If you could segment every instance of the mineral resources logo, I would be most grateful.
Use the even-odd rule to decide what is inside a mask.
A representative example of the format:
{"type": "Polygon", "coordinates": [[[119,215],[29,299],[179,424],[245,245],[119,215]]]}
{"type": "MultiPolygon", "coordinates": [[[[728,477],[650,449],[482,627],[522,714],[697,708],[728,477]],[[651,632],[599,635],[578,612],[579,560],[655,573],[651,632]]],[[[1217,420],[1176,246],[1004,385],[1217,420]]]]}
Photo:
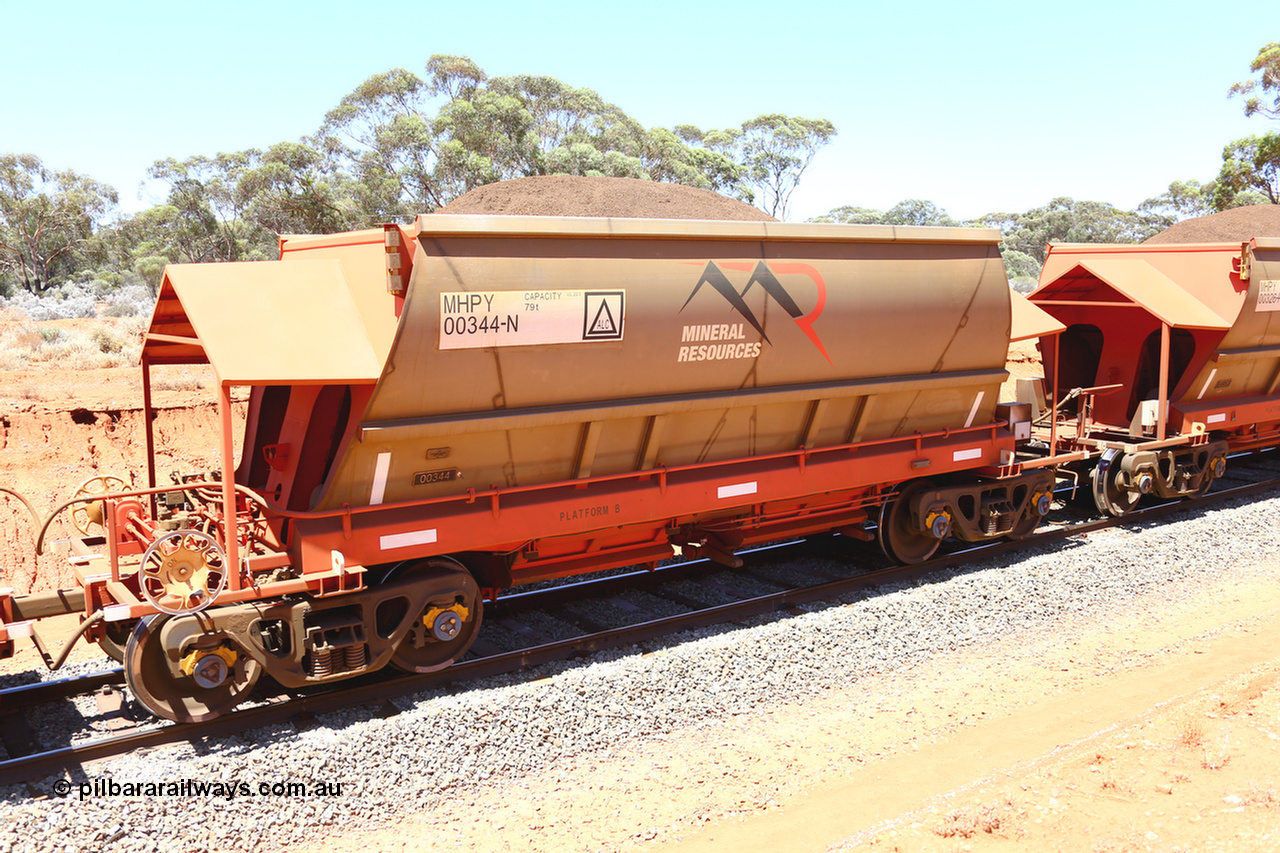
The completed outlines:
{"type": "Polygon", "coordinates": [[[772,344],[761,323],[745,300],[747,295],[756,284],[785,311],[830,364],[831,360],[813,325],[825,308],[826,286],[821,276],[811,265],[803,263],[776,263],[772,265],[761,262],[708,262],[681,311],[688,306],[704,285],[708,285],[723,297],[746,322],[741,324],[686,325],[683,330],[682,342],[699,341],[736,341],[731,343],[681,347],[678,361],[696,361],[758,357],[762,342],[745,342],[745,325],[750,325],[766,343],[772,344]],[[816,287],[817,299],[813,310],[806,315],[779,279],[779,275],[801,275],[811,280],[816,287]],[[723,270],[751,273],[744,288],[740,293],[723,270]]]}

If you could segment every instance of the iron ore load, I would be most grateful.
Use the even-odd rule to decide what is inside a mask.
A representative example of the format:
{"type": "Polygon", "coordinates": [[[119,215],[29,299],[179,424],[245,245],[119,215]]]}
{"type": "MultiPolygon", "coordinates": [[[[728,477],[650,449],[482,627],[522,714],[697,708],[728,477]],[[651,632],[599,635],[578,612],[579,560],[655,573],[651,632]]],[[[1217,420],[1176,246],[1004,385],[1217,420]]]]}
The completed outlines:
{"type": "Polygon", "coordinates": [[[56,667],[36,628],[42,617],[78,612],[83,635],[120,660],[135,698],[157,715],[180,721],[211,719],[240,703],[264,672],[289,689],[335,681],[389,666],[418,673],[441,669],[468,653],[487,602],[523,583],[692,555],[739,567],[744,546],[832,531],[878,544],[899,563],[922,563],[945,541],[1027,537],[1049,513],[1057,480],[1086,481],[1103,510],[1117,514],[1147,491],[1195,496],[1221,473],[1227,449],[1272,441],[1280,344],[1267,329],[1280,273],[1270,243],[1205,250],[1186,283],[1167,292],[1140,263],[1159,273],[1163,260],[1103,250],[1086,260],[1056,247],[1041,288],[1027,301],[1009,290],[994,230],[570,217],[428,215],[413,224],[334,235],[283,237],[278,262],[169,266],[141,353],[149,466],[145,489],[106,476],[59,507],[80,533],[64,544],[77,586],[23,597],[0,591],[0,654],[28,635],[56,667]],[[151,427],[151,367],[166,364],[209,364],[218,377],[221,471],[158,480],[151,427]],[[1040,337],[1049,379],[1026,386],[1021,403],[999,401],[1010,339],[1040,337]],[[249,403],[238,465],[230,392],[247,386],[249,403]]]}

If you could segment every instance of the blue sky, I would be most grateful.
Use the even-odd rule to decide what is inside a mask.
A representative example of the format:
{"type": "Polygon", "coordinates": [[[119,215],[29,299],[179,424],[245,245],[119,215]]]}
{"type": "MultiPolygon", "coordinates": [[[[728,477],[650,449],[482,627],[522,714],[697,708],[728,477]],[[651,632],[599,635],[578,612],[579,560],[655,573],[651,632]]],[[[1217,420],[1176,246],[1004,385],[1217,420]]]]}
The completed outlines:
{"type": "Polygon", "coordinates": [[[32,152],[54,168],[73,168],[117,187],[124,210],[137,210],[159,200],[138,188],[153,160],[268,146],[314,132],[329,109],[366,77],[398,66],[420,73],[432,53],[467,54],[489,74],[540,73],[597,91],[647,126],[731,126],[768,111],[831,119],[840,135],[818,156],[792,201],[791,220],[802,220],[843,204],[884,209],[905,198],[929,199],[960,219],[996,211],[1021,212],[1063,195],[1131,208],[1178,180],[1214,178],[1227,141],[1278,127],[1263,118],[1245,119],[1239,101],[1225,97],[1263,44],[1280,39],[1280,4],[1262,3],[1237,16],[1217,2],[944,2],[530,3],[498,2],[339,3],[328,0],[190,3],[0,0],[0,152],[32,152]]]}

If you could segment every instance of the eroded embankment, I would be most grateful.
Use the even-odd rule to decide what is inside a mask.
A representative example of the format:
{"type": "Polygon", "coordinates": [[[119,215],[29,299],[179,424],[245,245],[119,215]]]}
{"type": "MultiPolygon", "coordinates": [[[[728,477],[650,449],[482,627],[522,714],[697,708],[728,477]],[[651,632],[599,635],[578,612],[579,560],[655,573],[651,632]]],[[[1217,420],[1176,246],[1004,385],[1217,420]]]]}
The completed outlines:
{"type": "MultiPolygon", "coordinates": [[[[62,411],[35,408],[0,416],[0,485],[20,492],[43,519],[90,478],[113,474],[141,488],[146,482],[145,434],[141,409],[116,409],[96,412],[81,408],[62,411]]],[[[154,416],[158,483],[167,484],[173,471],[188,473],[218,469],[218,422],[215,404],[159,409],[154,416]]],[[[0,585],[24,592],[68,586],[73,580],[64,555],[35,556],[33,540],[39,531],[22,502],[0,492],[0,585]]],[[[65,511],[52,524],[48,538],[66,538],[71,530],[65,511]]],[[[233,405],[237,454],[244,428],[245,404],[233,405]]]]}

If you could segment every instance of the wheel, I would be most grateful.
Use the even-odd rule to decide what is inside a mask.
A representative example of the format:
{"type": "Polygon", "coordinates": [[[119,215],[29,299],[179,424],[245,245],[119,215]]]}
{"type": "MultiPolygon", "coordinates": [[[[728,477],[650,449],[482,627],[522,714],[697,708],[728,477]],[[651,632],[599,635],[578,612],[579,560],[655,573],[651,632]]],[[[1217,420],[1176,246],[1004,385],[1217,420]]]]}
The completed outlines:
{"type": "Polygon", "coordinates": [[[193,675],[173,675],[168,662],[168,650],[164,648],[161,638],[163,628],[173,617],[166,614],[155,614],[140,621],[128,642],[123,663],[127,685],[135,698],[153,714],[178,722],[199,722],[215,718],[234,708],[253,688],[261,672],[258,662],[240,651],[227,649],[225,643],[209,651],[195,663],[193,675]],[[228,663],[226,652],[233,659],[228,663]]]}
{"type": "Polygon", "coordinates": [[[1107,449],[1090,473],[1091,491],[1094,505],[1099,512],[1119,518],[1131,511],[1141,499],[1141,495],[1125,488],[1120,482],[1122,453],[1113,449],[1107,449]]]}
{"type": "MultiPolygon", "coordinates": [[[[94,535],[94,528],[105,528],[103,501],[94,501],[75,504],[71,509],[71,523],[85,537],[94,535]]],[[[97,495],[104,495],[129,489],[129,485],[123,478],[113,475],[98,475],[87,479],[73,492],[72,500],[97,495]]]]}
{"type": "Polygon", "coordinates": [[[911,520],[910,503],[917,494],[933,488],[933,484],[925,480],[920,480],[902,487],[897,498],[882,506],[877,536],[881,549],[893,561],[907,565],[919,564],[927,560],[938,550],[942,540],[930,533],[917,530],[911,520]]]}
{"type": "Polygon", "coordinates": [[[405,672],[426,673],[443,669],[458,660],[470,647],[480,628],[483,607],[478,586],[470,574],[458,563],[445,559],[433,559],[403,564],[390,572],[386,581],[398,580],[415,576],[438,579],[440,592],[430,595],[405,636],[396,648],[390,661],[392,666],[405,672]]]}

